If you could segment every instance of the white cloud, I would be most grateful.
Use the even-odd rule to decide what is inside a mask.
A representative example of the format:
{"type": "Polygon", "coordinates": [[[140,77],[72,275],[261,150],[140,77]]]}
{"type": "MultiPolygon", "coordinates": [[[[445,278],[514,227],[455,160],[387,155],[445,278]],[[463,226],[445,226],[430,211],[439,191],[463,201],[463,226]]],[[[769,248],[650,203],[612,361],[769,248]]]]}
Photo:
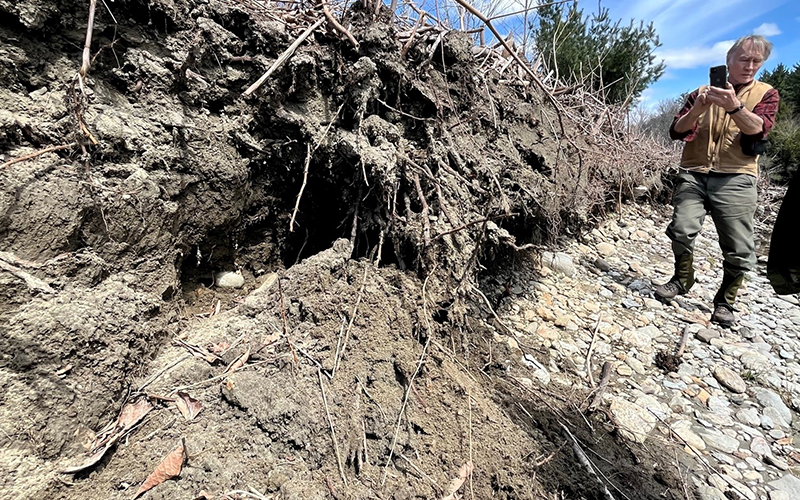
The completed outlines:
{"type": "Polygon", "coordinates": [[[764,23],[753,30],[753,34],[760,35],[767,37],[779,35],[783,32],[779,28],[776,23],[764,23]]]}
{"type": "Polygon", "coordinates": [[[667,67],[671,69],[688,69],[702,66],[706,66],[720,64],[724,64],[728,50],[733,44],[735,40],[727,40],[715,43],[712,47],[691,47],[678,49],[660,50],[655,54],[658,59],[663,59],[667,67]]]}

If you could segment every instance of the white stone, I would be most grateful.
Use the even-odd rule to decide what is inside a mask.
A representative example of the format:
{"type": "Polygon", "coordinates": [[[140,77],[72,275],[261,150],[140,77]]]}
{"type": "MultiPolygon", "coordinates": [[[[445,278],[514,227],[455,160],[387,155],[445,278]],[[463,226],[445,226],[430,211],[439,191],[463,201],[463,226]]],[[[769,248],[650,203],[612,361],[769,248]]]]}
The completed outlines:
{"type": "MultiPolygon", "coordinates": [[[[792,421],[792,411],[788,408],[779,395],[772,391],[767,389],[762,389],[755,392],[756,400],[765,407],[765,410],[768,408],[774,408],[783,422],[790,425],[792,421]]],[[[764,414],[769,414],[765,411],[764,414]]]]}
{"type": "Polygon", "coordinates": [[[625,438],[638,443],[643,443],[656,425],[656,419],[648,410],[621,397],[613,397],[610,407],[611,413],[619,427],[620,433],[625,438]]]}
{"type": "Polygon", "coordinates": [[[215,280],[215,284],[220,287],[227,288],[240,288],[244,285],[245,281],[243,277],[239,271],[232,272],[228,271],[224,271],[216,274],[215,280]]]}
{"type": "Polygon", "coordinates": [[[800,498],[800,479],[790,474],[786,474],[780,479],[770,482],[769,485],[781,492],[786,493],[790,499],[796,499],[800,498]]]}
{"type": "Polygon", "coordinates": [[[706,449],[706,445],[701,437],[691,430],[691,422],[687,420],[679,420],[671,425],[672,430],[688,444],[699,451],[702,451],[706,449]]]}
{"type": "Polygon", "coordinates": [[[576,271],[572,257],[568,254],[561,252],[554,253],[547,251],[543,252],[541,257],[543,265],[552,270],[563,274],[567,276],[573,276],[576,271]]]}
{"type": "Polygon", "coordinates": [[[597,250],[602,256],[607,257],[614,255],[617,251],[616,247],[612,244],[607,242],[603,242],[596,246],[597,250]]]}

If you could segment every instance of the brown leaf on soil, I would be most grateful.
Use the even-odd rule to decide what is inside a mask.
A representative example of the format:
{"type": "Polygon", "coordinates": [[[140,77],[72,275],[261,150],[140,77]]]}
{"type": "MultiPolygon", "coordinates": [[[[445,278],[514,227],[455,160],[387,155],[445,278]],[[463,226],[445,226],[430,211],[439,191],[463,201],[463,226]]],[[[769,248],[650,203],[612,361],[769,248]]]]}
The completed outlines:
{"type": "Polygon", "coordinates": [[[221,354],[226,351],[230,348],[231,344],[228,342],[223,341],[216,344],[211,345],[209,348],[210,351],[215,354],[221,354]]]}
{"type": "Polygon", "coordinates": [[[138,423],[148,412],[154,408],[148,399],[144,398],[132,403],[126,404],[121,411],[117,423],[117,429],[128,430],[138,423]]]}
{"type": "Polygon", "coordinates": [[[224,373],[232,373],[244,366],[249,358],[250,354],[250,349],[249,346],[243,354],[227,367],[224,373]]]}
{"type": "Polygon", "coordinates": [[[93,454],[83,463],[79,465],[70,467],[60,470],[60,473],[67,474],[71,474],[79,472],[92,466],[99,462],[109,448],[113,445],[116,440],[108,442],[105,447],[101,448],[93,454]]]}
{"type": "Polygon", "coordinates": [[[266,346],[270,345],[278,341],[281,337],[281,333],[279,332],[272,332],[274,333],[268,335],[263,339],[262,343],[266,346]]]}
{"type": "Polygon", "coordinates": [[[143,493],[169,479],[176,477],[180,475],[185,458],[185,447],[182,443],[164,458],[161,463],[157,466],[140,487],[133,499],[137,498],[143,493]]]}
{"type": "Polygon", "coordinates": [[[202,406],[200,402],[184,392],[179,391],[176,395],[175,404],[178,409],[187,421],[193,420],[201,410],[202,406]]]}
{"type": "Polygon", "coordinates": [[[452,480],[446,491],[447,494],[441,500],[456,500],[456,493],[460,487],[464,484],[474,469],[474,465],[470,460],[459,468],[458,476],[452,480]]]}
{"type": "Polygon", "coordinates": [[[115,421],[108,424],[98,433],[96,438],[90,448],[93,452],[82,464],[66,468],[59,472],[67,474],[79,472],[96,464],[115,443],[127,432],[146,416],[153,407],[147,398],[143,398],[131,403],[126,404],[115,421]]]}

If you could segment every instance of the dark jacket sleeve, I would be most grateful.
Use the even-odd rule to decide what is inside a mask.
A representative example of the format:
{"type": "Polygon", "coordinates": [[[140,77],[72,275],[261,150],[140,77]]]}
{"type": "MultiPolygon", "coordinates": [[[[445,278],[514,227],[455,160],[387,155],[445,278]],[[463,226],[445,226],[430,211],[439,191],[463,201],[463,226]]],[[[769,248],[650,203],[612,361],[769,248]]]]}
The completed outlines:
{"type": "Polygon", "coordinates": [[[670,127],[669,133],[672,140],[682,140],[686,142],[690,142],[695,138],[697,130],[697,125],[687,132],[681,133],[676,132],[675,129],[676,122],[690,111],[694,104],[699,94],[699,89],[689,94],[686,101],[683,106],[675,116],[670,127]]]}

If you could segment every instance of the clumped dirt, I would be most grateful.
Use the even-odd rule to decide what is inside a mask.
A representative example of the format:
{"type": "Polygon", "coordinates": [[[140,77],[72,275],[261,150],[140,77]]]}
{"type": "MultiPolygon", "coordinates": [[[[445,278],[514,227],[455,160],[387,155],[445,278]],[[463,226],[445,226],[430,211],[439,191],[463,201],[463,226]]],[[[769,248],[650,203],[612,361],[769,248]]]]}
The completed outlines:
{"type": "MultiPolygon", "coordinates": [[[[448,32],[435,51],[420,41],[403,57],[387,12],[374,16],[357,3],[344,14],[360,48],[322,28],[250,98],[241,94],[320,13],[259,10],[248,2],[189,0],[118,1],[98,7],[89,77],[82,86],[76,80],[86,28],[85,5],[55,0],[0,1],[0,153],[4,162],[53,146],[67,147],[1,168],[0,179],[0,498],[129,499],[154,467],[183,439],[188,455],[181,476],[144,493],[143,498],[441,498],[462,465],[472,460],[476,469],[461,492],[474,498],[604,498],[598,483],[579,466],[564,431],[565,423],[584,448],[612,459],[601,467],[630,499],[682,498],[681,484],[659,461],[658,448],[634,449],[620,438],[602,411],[583,418],[574,402],[587,396],[522,385],[529,372],[519,348],[495,342],[498,326],[477,290],[495,270],[507,267],[522,244],[539,248],[582,230],[642,184],[658,194],[663,160],[599,126],[594,137],[558,114],[539,90],[481,70],[467,35],[448,32]],[[145,398],[156,407],[96,464],[72,475],[58,472],[85,461],[100,431],[128,403],[145,398]],[[186,422],[172,401],[180,389],[203,404],[198,418],[186,422]],[[236,290],[217,286],[218,272],[240,271],[245,284],[236,290]],[[224,372],[246,353],[245,366],[224,372]]],[[[486,290],[490,304],[503,298],[486,290]]]]}

